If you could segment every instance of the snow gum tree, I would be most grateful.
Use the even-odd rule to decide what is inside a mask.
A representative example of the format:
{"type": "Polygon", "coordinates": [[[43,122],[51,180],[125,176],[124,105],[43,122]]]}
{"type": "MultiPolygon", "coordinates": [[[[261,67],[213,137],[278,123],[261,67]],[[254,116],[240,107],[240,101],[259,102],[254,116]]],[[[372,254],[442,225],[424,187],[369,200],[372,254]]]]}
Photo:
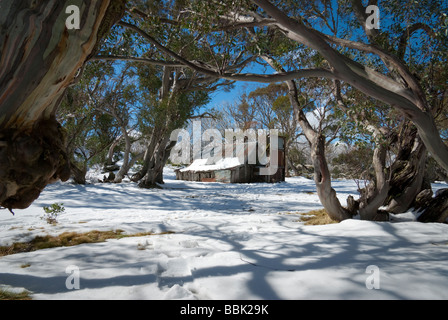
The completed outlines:
{"type": "Polygon", "coordinates": [[[140,85],[145,102],[140,113],[139,121],[141,130],[147,138],[147,147],[143,159],[143,165],[140,171],[132,176],[131,180],[139,183],[139,187],[149,188],[158,187],[158,184],[163,184],[163,169],[168,159],[171,149],[175,146],[176,142],[171,141],[171,134],[173,130],[183,127],[188,119],[192,116],[198,108],[206,103],[209,99],[208,92],[195,89],[195,75],[191,73],[191,70],[176,70],[169,67],[155,68],[157,69],[141,67],[139,73],[140,81],[140,85]],[[151,83],[157,82],[158,79],[160,87],[151,87],[151,83]]]}
{"type": "Polygon", "coordinates": [[[0,132],[0,205],[10,209],[28,207],[39,195],[41,191],[47,184],[59,179],[66,180],[69,176],[69,162],[64,150],[65,137],[62,129],[55,119],[55,113],[66,89],[72,82],[92,54],[96,51],[101,40],[123,13],[125,1],[119,0],[66,1],[62,0],[34,1],[1,0],[0,5],[0,132]],[[65,24],[70,15],[67,11],[68,5],[76,5],[79,10],[79,29],[69,30],[65,24]]]}
{"type": "Polygon", "coordinates": [[[85,184],[88,166],[95,164],[99,165],[106,162],[105,166],[112,165],[113,151],[123,140],[124,144],[123,170],[117,173],[116,177],[123,177],[130,162],[132,139],[129,132],[134,128],[130,125],[135,108],[134,100],[136,95],[129,68],[124,66],[117,71],[111,62],[94,62],[88,64],[84,70],[82,78],[74,85],[69,88],[57,112],[57,118],[67,132],[67,153],[70,158],[70,165],[74,182],[80,184],[85,184]],[[106,161],[106,151],[108,151],[106,161]]]}
{"type": "MultiPolygon", "coordinates": [[[[172,59],[168,59],[167,55],[161,48],[168,45],[175,51],[191,60],[199,60],[205,63],[213,63],[225,68],[228,63],[225,58],[215,53],[216,44],[207,41],[203,42],[197,41],[201,38],[185,30],[185,26],[179,23],[161,24],[159,18],[163,17],[168,10],[173,17],[181,15],[180,9],[184,8],[174,1],[130,1],[126,17],[120,21],[106,44],[94,59],[100,60],[117,61],[125,60],[133,64],[139,86],[139,98],[141,106],[139,117],[139,129],[144,135],[147,146],[143,159],[143,165],[140,171],[132,176],[131,180],[139,183],[140,187],[152,188],[163,182],[163,168],[175,143],[171,141],[171,132],[184,126],[190,117],[195,116],[195,112],[209,100],[209,94],[218,88],[230,85],[231,81],[202,74],[172,59]]],[[[226,42],[229,38],[225,35],[221,42],[226,42]]]]}
{"type": "MultiPolygon", "coordinates": [[[[398,2],[369,0],[367,4],[360,0],[320,1],[218,0],[207,1],[155,0],[142,1],[131,0],[125,17],[117,23],[125,39],[131,39],[136,48],[132,53],[106,49],[97,59],[129,60],[157,67],[162,76],[157,94],[159,106],[168,106],[186,96],[177,88],[188,88],[180,83],[205,87],[219,80],[270,83],[285,82],[295,117],[310,145],[317,189],[321,202],[332,218],[339,221],[351,218],[355,210],[365,219],[378,219],[378,208],[386,202],[391,212],[401,212],[418,196],[427,152],[448,173],[448,147],[442,138],[438,116],[446,111],[446,70],[448,34],[447,30],[446,3],[438,0],[398,2]],[[335,90],[333,103],[358,122],[366,124],[375,141],[373,156],[375,181],[357,206],[342,207],[331,185],[331,178],[325,154],[325,135],[307,121],[297,79],[321,78],[321,85],[335,90]],[[371,105],[385,104],[408,122],[392,132],[386,132],[383,126],[371,122],[343,96],[350,90],[357,90],[362,97],[376,101],[371,105]],[[400,162],[386,170],[387,143],[380,143],[381,139],[399,147],[397,158],[400,162]],[[256,62],[272,71],[259,74],[243,73],[244,67],[256,62]],[[373,24],[367,9],[368,4],[377,6],[382,17],[389,17],[373,24]]],[[[34,2],[28,1],[19,4],[12,0],[2,2],[0,41],[4,44],[0,62],[8,66],[0,71],[0,159],[8,165],[1,168],[0,203],[9,208],[28,204],[38,194],[40,187],[53,179],[66,176],[66,156],[60,151],[64,136],[52,118],[65,89],[97,47],[98,41],[122,13],[123,7],[120,1],[93,1],[82,7],[81,32],[68,31],[57,23],[62,20],[65,1],[34,2]],[[35,178],[38,174],[34,165],[40,161],[42,153],[52,169],[45,169],[45,178],[35,178]],[[29,159],[30,164],[20,166],[28,169],[24,173],[13,166],[15,158],[29,159]],[[43,19],[38,32],[28,26],[36,20],[43,19]],[[43,137],[36,146],[31,132],[33,137],[43,137]],[[16,54],[21,48],[25,50],[23,55],[16,54]],[[20,77],[31,72],[31,77],[20,77]]],[[[439,221],[445,217],[448,198],[442,191],[437,197],[437,205],[427,202],[424,208],[438,208],[425,215],[425,220],[439,221]]],[[[166,150],[162,139],[155,144],[166,150]]]]}
{"type": "MultiPolygon", "coordinates": [[[[293,81],[299,78],[324,78],[348,85],[366,96],[388,105],[407,119],[416,129],[414,138],[405,143],[406,147],[413,144],[420,151],[415,154],[414,159],[423,159],[428,150],[443,169],[448,172],[448,146],[444,143],[435,119],[437,101],[445,94],[447,84],[427,85],[429,70],[446,60],[446,18],[442,13],[444,4],[440,1],[408,2],[405,7],[393,1],[369,1],[368,5],[377,5],[384,16],[390,15],[389,21],[383,21],[382,28],[372,28],[366,6],[359,0],[333,2],[329,1],[303,1],[299,6],[294,2],[259,0],[243,0],[239,1],[193,1],[189,3],[175,2],[184,7],[177,16],[168,14],[157,17],[156,22],[167,25],[182,25],[197,36],[198,42],[212,39],[222,33],[231,33],[235,42],[226,42],[221,45],[233,47],[232,54],[238,54],[247,61],[263,61],[272,67],[275,73],[257,74],[240,73],[236,68],[222,68],[206,62],[190,59],[168,44],[163,44],[150,35],[145,36],[152,46],[165,54],[168,61],[179,63],[207,76],[239,81],[251,81],[268,83],[277,82],[288,82],[292,104],[298,100],[293,81]],[[318,58],[314,60],[301,59],[300,53],[305,51],[318,58]],[[422,47],[427,49],[423,54],[422,47]]],[[[302,129],[312,145],[312,154],[315,170],[315,178],[320,198],[324,206],[337,221],[352,217],[341,207],[331,186],[329,172],[324,153],[325,140],[323,136],[309,128],[300,113],[302,106],[296,103],[295,111],[302,129]]],[[[390,182],[384,172],[385,148],[378,144],[378,148],[374,154],[376,170],[376,184],[364,206],[360,206],[366,219],[376,219],[377,209],[387,197],[390,182]]],[[[420,162],[409,161],[412,153],[404,152],[407,164],[403,163],[414,178],[408,179],[410,190],[405,198],[413,198],[421,175],[420,162]]],[[[406,134],[403,130],[403,135],[399,137],[404,143],[406,134]]],[[[410,199],[401,199],[406,203],[410,199]]],[[[129,27],[125,22],[120,24],[129,27]]]]}

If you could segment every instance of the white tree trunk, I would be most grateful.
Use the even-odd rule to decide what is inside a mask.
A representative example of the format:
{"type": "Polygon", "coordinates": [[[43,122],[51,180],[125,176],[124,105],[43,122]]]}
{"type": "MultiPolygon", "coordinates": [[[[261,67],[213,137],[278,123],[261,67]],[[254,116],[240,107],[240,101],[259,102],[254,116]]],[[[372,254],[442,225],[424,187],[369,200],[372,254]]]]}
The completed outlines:
{"type": "Polygon", "coordinates": [[[319,52],[332,67],[332,77],[348,83],[370,97],[377,99],[392,106],[406,116],[417,128],[419,134],[427,149],[444,170],[448,173],[448,146],[443,142],[419,83],[416,78],[401,61],[394,56],[376,47],[371,46],[367,49],[360,43],[340,39],[330,38],[307,26],[303,23],[289,17],[278,8],[267,0],[251,0],[257,5],[264,10],[275,20],[278,27],[283,30],[286,36],[292,40],[305,45],[319,52]],[[344,56],[337,51],[328,43],[329,41],[350,48],[376,54],[384,61],[393,66],[400,75],[406,81],[407,87],[380,73],[356,62],[344,56]]]}

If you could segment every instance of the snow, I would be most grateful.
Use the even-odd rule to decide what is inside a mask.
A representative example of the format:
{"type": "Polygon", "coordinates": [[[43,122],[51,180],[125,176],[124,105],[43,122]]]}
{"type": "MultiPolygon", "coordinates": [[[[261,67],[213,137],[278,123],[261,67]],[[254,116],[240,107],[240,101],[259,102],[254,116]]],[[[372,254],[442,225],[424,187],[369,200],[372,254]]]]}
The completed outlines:
{"type": "MultiPolygon", "coordinates": [[[[321,208],[313,181],[303,178],[288,178],[285,183],[271,184],[231,184],[176,181],[170,168],[165,173],[166,184],[160,189],[149,190],[141,189],[132,183],[77,186],[69,183],[59,183],[48,186],[39,199],[28,209],[16,211],[14,217],[6,210],[0,211],[0,245],[29,240],[38,235],[59,234],[66,231],[123,230],[127,233],[152,232],[159,235],[126,238],[99,243],[49,249],[0,257],[0,285],[15,291],[24,288],[32,292],[33,299],[123,299],[180,300],[313,299],[448,299],[448,224],[424,224],[416,222],[412,212],[396,217],[390,222],[375,222],[351,220],[336,224],[320,226],[305,226],[297,213],[321,208]],[[40,219],[43,213],[42,207],[62,202],[66,210],[59,217],[57,225],[53,226],[40,219]],[[74,265],[79,271],[79,288],[69,289],[66,285],[73,274],[69,272],[74,265]],[[378,286],[369,290],[366,284],[372,281],[378,286]],[[376,273],[370,273],[369,265],[376,273]],[[159,234],[166,231],[174,233],[159,234]]],[[[356,195],[356,183],[346,180],[333,182],[343,205],[348,194],[356,195]]],[[[437,189],[448,185],[440,183],[433,186],[437,189]]]]}
{"type": "Polygon", "coordinates": [[[220,159],[214,164],[210,164],[208,163],[209,159],[200,159],[194,160],[192,164],[186,168],[180,169],[181,172],[190,171],[211,171],[228,169],[236,167],[241,165],[242,164],[238,157],[226,157],[221,159],[220,159]]]}

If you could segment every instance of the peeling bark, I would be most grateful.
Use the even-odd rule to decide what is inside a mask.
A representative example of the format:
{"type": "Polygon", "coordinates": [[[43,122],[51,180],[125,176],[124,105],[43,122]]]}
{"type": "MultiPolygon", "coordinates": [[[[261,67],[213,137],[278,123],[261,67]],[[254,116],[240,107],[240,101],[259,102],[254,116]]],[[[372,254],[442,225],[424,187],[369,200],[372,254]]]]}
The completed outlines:
{"type": "Polygon", "coordinates": [[[399,144],[399,151],[395,160],[391,167],[392,174],[391,183],[391,187],[388,194],[388,198],[386,202],[387,208],[386,210],[392,213],[402,213],[408,210],[413,204],[417,196],[422,190],[425,167],[427,156],[427,151],[418,134],[417,129],[409,124],[406,124],[399,134],[398,138],[399,144]]]}
{"type": "Polygon", "coordinates": [[[433,195],[433,191],[430,189],[424,189],[417,195],[413,204],[414,209],[419,210],[425,208],[427,208],[432,200],[433,195]]]}
{"type": "Polygon", "coordinates": [[[446,189],[442,189],[437,192],[435,197],[429,201],[429,203],[417,220],[421,222],[435,222],[444,223],[448,218],[448,188],[446,189]]]}
{"type": "Polygon", "coordinates": [[[10,209],[27,207],[35,200],[46,185],[58,179],[66,179],[69,171],[68,159],[64,151],[65,136],[54,116],[67,87],[71,84],[85,63],[97,48],[102,37],[123,14],[125,1],[117,0],[94,0],[86,2],[78,1],[82,21],[80,30],[68,30],[65,24],[67,17],[66,8],[77,2],[66,0],[50,0],[44,1],[22,0],[2,0],[0,4],[0,81],[0,154],[0,205],[10,209]]]}
{"type": "Polygon", "coordinates": [[[100,39],[97,35],[110,29],[112,25],[111,17],[115,15],[109,10],[120,1],[89,1],[87,5],[81,7],[82,24],[80,30],[67,30],[64,22],[68,16],[65,12],[67,7],[72,1],[51,0],[47,1],[30,1],[2,0],[0,21],[1,25],[0,42],[2,49],[0,62],[0,128],[19,128],[30,127],[37,119],[50,117],[55,111],[66,89],[71,83],[88,58],[97,47],[100,39]]]}

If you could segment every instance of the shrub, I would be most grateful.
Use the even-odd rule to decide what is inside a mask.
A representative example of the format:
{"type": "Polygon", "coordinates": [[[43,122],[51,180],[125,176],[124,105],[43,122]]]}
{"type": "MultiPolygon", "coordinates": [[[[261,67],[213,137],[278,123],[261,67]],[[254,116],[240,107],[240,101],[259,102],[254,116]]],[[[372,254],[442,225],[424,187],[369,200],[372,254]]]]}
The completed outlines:
{"type": "Polygon", "coordinates": [[[43,209],[45,212],[41,219],[45,220],[50,224],[55,224],[58,222],[57,219],[59,215],[65,211],[65,209],[62,204],[55,203],[48,207],[45,207],[44,205],[43,209]]]}

